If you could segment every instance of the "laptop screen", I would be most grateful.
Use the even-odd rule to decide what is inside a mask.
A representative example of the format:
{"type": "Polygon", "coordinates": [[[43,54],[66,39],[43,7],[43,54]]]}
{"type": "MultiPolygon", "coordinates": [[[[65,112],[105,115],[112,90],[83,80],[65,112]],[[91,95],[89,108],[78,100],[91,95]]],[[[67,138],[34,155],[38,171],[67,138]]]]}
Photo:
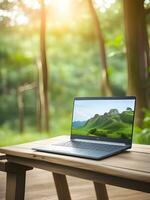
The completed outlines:
{"type": "Polygon", "coordinates": [[[104,140],[109,141],[131,143],[132,141],[132,136],[134,119],[135,101],[135,97],[115,98],[107,97],[105,98],[75,98],[74,103],[74,107],[72,119],[72,129],[71,127],[72,138],[86,138],[100,140],[104,140]]]}

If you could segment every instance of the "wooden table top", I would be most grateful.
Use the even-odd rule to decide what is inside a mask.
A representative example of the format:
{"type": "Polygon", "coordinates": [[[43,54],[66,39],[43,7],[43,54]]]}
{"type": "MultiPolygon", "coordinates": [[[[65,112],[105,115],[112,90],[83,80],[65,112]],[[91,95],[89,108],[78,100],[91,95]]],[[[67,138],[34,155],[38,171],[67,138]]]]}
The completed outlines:
{"type": "Polygon", "coordinates": [[[60,155],[56,154],[40,152],[37,152],[31,149],[33,148],[45,145],[45,146],[49,144],[57,141],[61,141],[61,142],[69,140],[69,136],[60,136],[51,139],[47,139],[28,143],[18,145],[3,147],[0,148],[0,153],[5,153],[3,154],[14,156],[26,158],[34,160],[45,161],[51,163],[82,169],[89,170],[94,172],[98,172],[119,177],[128,178],[135,180],[145,181],[146,182],[150,183],[150,145],[141,145],[133,144],[133,145],[132,149],[117,155],[98,161],[87,159],[69,156],[60,155]]]}

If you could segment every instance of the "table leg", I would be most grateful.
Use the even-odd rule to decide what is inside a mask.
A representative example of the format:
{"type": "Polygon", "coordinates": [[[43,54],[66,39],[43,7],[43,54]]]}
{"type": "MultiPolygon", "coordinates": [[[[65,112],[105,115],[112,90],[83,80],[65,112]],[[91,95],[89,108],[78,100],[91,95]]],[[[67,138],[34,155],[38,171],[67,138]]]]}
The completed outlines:
{"type": "Polygon", "coordinates": [[[27,172],[23,171],[19,173],[15,173],[7,172],[7,176],[6,193],[6,200],[24,200],[25,186],[25,179],[26,173],[27,172]]]}
{"type": "Polygon", "coordinates": [[[94,184],[96,194],[97,200],[109,200],[106,187],[105,184],[102,184],[97,182],[93,182],[94,184]]]}
{"type": "Polygon", "coordinates": [[[5,170],[7,173],[6,193],[6,200],[24,200],[25,189],[25,185],[26,171],[33,169],[34,168],[30,167],[13,163],[7,162],[6,160],[5,165],[5,170]]]}
{"type": "Polygon", "coordinates": [[[61,174],[55,173],[53,173],[53,176],[55,184],[58,197],[59,200],[71,200],[70,192],[69,189],[67,181],[66,176],[61,174]]]}

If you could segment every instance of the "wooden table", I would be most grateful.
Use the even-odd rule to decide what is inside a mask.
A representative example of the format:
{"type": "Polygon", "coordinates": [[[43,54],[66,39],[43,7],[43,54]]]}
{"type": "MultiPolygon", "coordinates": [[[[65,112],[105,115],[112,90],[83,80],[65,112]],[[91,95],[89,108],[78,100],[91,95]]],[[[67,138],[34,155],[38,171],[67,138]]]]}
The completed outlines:
{"type": "Polygon", "coordinates": [[[59,200],[71,200],[71,197],[67,182],[66,175],[87,179],[93,181],[96,193],[97,200],[108,200],[108,195],[106,189],[105,184],[108,184],[117,186],[136,190],[150,193],[150,146],[146,145],[133,145],[132,149],[118,155],[98,161],[68,156],[47,153],[37,152],[30,148],[46,145],[58,141],[64,141],[68,140],[68,136],[61,136],[52,139],[48,139],[24,144],[0,148],[0,153],[6,154],[8,162],[12,166],[19,166],[19,170],[21,167],[23,168],[22,172],[20,169],[18,174],[11,172],[7,173],[7,179],[6,200],[20,200],[24,199],[25,174],[25,167],[33,167],[42,169],[47,170],[53,173],[54,180],[59,200]]]}

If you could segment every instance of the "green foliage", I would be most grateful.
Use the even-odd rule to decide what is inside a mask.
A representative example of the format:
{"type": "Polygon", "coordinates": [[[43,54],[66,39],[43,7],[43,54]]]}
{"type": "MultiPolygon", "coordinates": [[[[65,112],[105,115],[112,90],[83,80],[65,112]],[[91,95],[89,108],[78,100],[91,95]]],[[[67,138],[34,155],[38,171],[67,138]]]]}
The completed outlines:
{"type": "Polygon", "coordinates": [[[1,128],[0,131],[0,146],[6,146],[11,145],[18,144],[26,142],[28,142],[40,139],[48,138],[48,134],[44,133],[40,134],[42,133],[33,132],[29,131],[28,133],[23,134],[17,133],[19,132],[14,132],[7,128],[1,128]]]}
{"type": "Polygon", "coordinates": [[[93,134],[98,130],[95,128],[91,129],[87,132],[90,134],[93,134]]]}
{"type": "Polygon", "coordinates": [[[149,111],[145,109],[144,110],[145,116],[141,127],[136,126],[134,132],[134,138],[133,138],[135,143],[144,144],[150,144],[150,111],[149,111]]]}

